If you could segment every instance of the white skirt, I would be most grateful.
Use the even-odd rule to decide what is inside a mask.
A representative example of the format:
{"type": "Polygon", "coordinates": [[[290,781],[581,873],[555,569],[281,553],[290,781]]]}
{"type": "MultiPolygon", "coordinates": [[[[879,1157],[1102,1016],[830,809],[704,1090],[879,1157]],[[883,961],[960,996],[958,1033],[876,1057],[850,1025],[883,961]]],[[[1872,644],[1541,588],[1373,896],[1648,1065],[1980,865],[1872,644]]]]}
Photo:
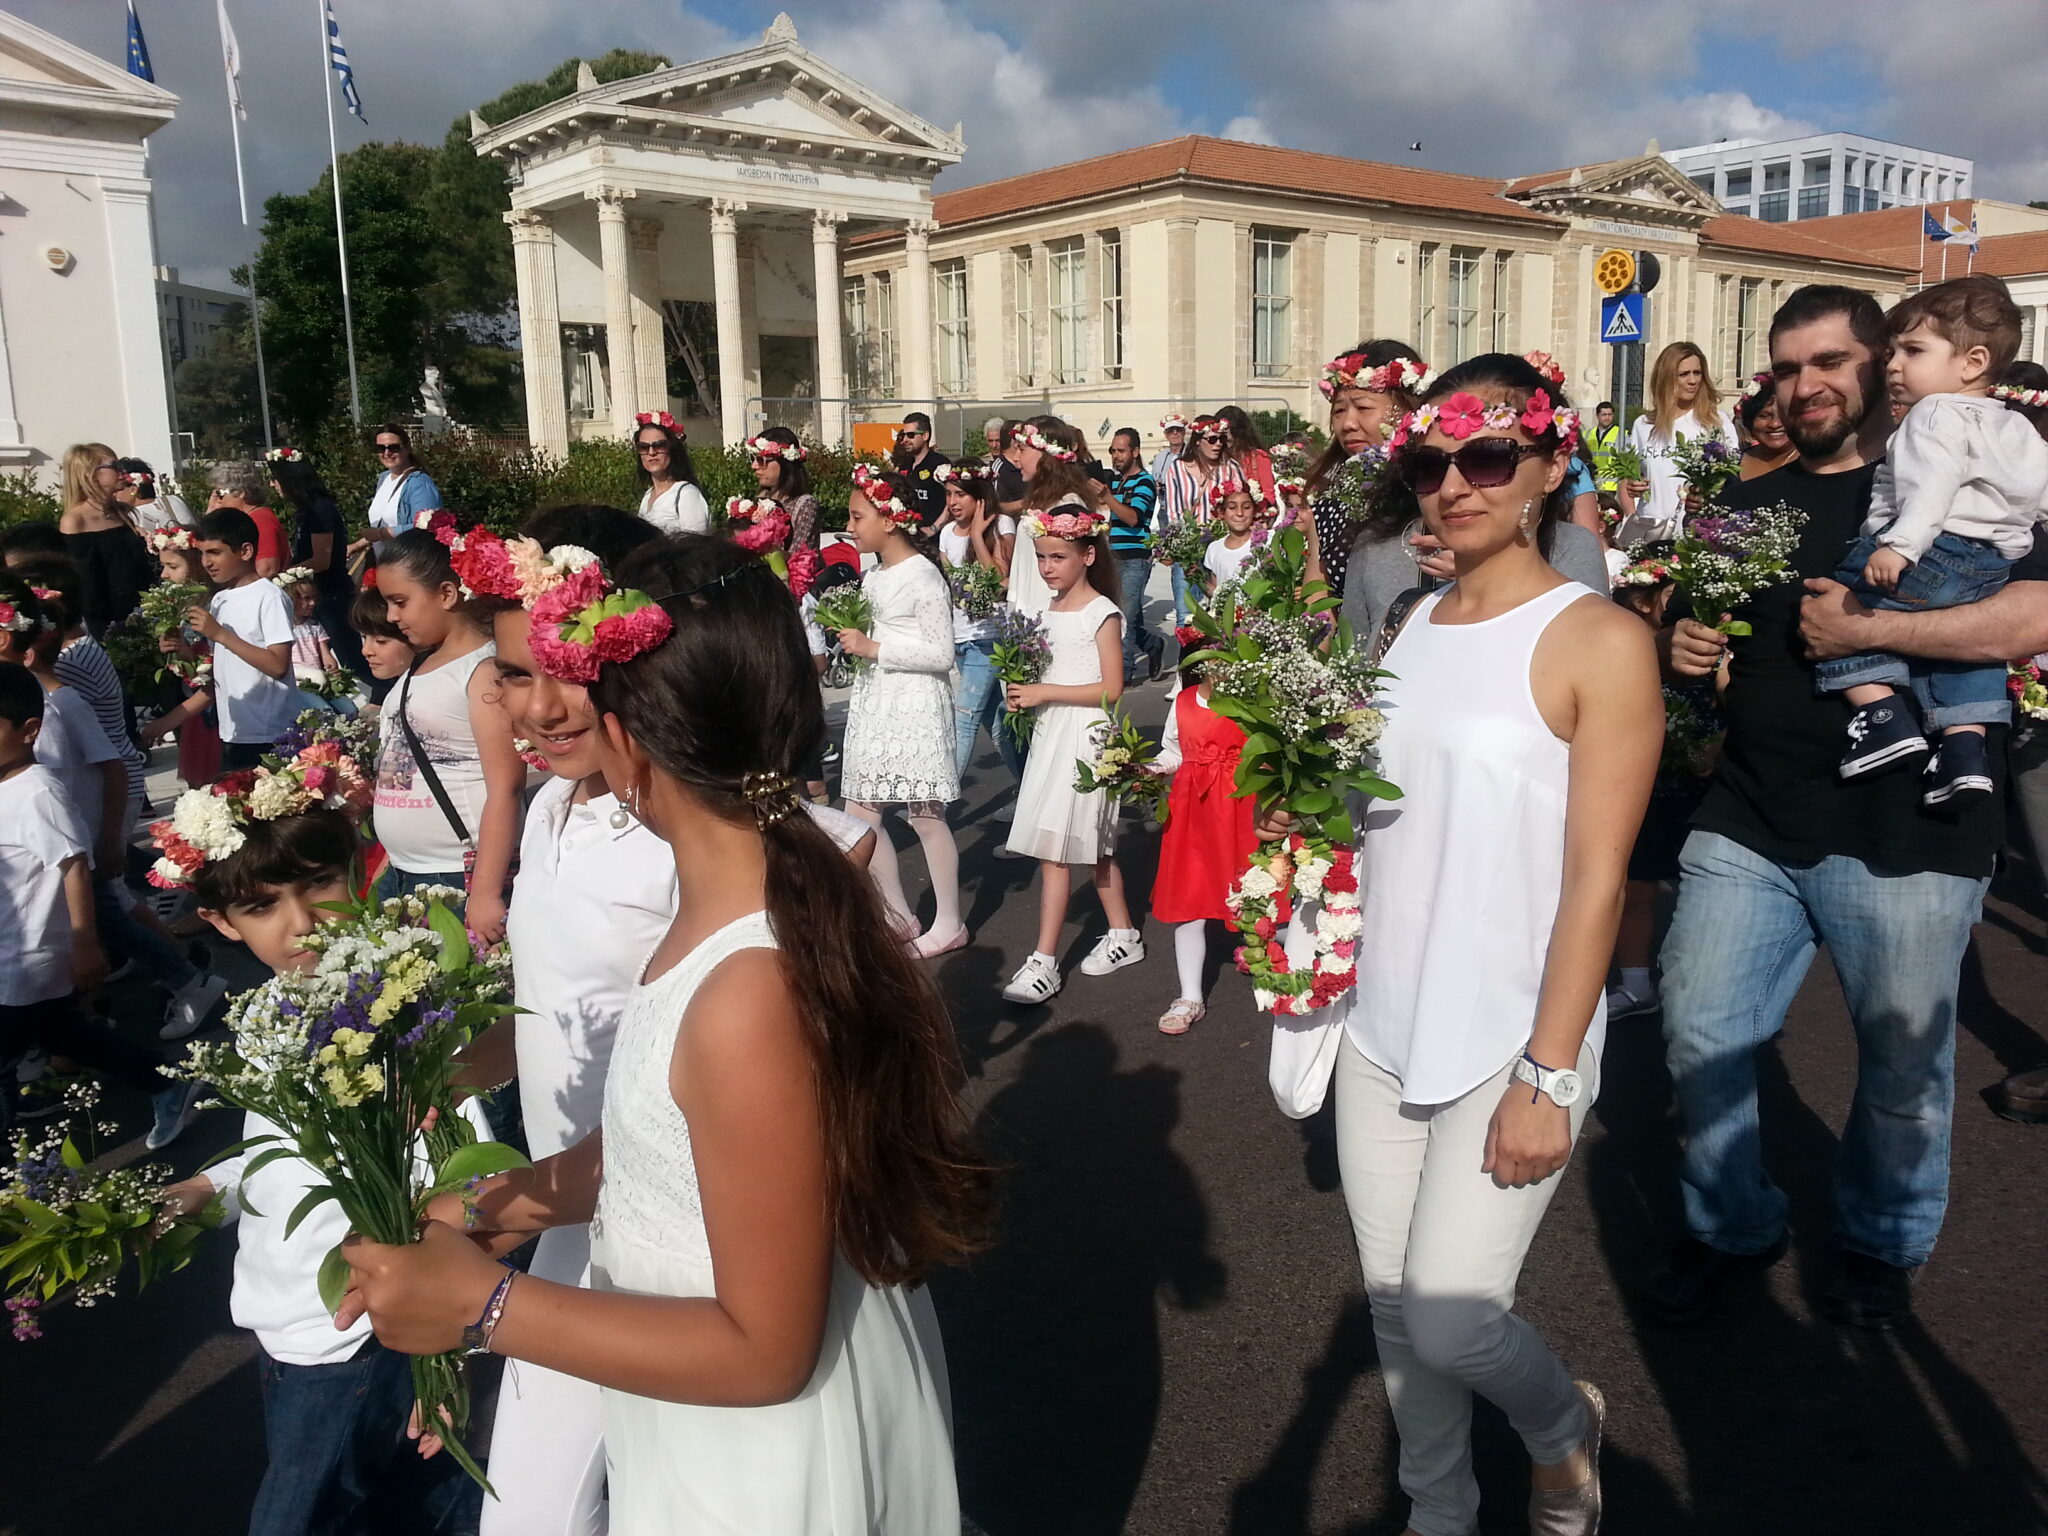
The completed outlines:
{"type": "Polygon", "coordinates": [[[946,803],[959,797],[955,756],[954,694],[948,677],[933,673],[883,671],[871,664],[857,676],[848,706],[841,785],[843,799],[874,804],[934,802],[946,803]]]}
{"type": "Polygon", "coordinates": [[[1093,758],[1097,745],[1092,733],[1110,718],[1096,705],[1053,704],[1040,705],[1018,793],[1008,849],[1026,857],[1074,865],[1092,865],[1115,850],[1116,805],[1101,790],[1083,794],[1074,787],[1077,763],[1093,758]]]}

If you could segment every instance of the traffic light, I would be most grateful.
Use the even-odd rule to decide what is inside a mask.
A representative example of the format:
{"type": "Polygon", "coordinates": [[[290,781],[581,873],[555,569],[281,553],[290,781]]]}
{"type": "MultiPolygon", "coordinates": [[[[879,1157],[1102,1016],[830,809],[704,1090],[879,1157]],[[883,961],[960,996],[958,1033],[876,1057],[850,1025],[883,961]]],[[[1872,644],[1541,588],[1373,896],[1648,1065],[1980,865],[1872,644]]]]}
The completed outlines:
{"type": "Polygon", "coordinates": [[[1635,291],[1646,295],[1655,289],[1661,275],[1661,264],[1656,254],[1638,251],[1635,255],[1635,291]]]}

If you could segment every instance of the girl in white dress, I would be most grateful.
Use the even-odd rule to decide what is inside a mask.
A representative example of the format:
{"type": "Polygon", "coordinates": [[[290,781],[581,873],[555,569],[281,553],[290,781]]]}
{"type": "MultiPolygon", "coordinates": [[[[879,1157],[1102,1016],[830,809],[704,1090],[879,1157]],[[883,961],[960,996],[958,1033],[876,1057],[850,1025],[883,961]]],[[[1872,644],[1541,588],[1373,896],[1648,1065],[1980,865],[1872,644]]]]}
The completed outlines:
{"type": "MultiPolygon", "coordinates": [[[[470,1202],[438,1200],[419,1243],[393,1248],[350,1241],[353,1293],[340,1316],[366,1310],[385,1345],[414,1354],[452,1349],[472,1326],[492,1351],[601,1385],[612,1536],[761,1531],[784,1536],[928,1536],[960,1530],[943,1355],[924,1275],[977,1249],[988,1220],[990,1178],[964,1138],[958,1051],[937,990],[890,937],[875,890],[800,809],[793,775],[823,729],[822,709],[793,599],[766,567],[724,541],[683,535],[639,550],[618,574],[633,658],[602,663],[589,695],[602,724],[604,772],[626,808],[671,847],[680,914],[650,955],[618,1027],[599,1132],[567,1152],[481,1185],[470,1202]],[[512,1273],[490,1260],[525,1234],[579,1221],[592,1224],[590,1287],[512,1273]]],[[[553,622],[543,606],[532,620],[536,640],[553,622]]]]}
{"type": "Polygon", "coordinates": [[[963,948],[968,937],[960,914],[957,847],[944,807],[958,797],[954,713],[954,649],[950,587],[916,517],[907,481],[899,476],[861,471],[850,499],[848,530],[861,553],[875,555],[880,563],[862,581],[873,614],[872,633],[849,629],[838,635],[844,652],[863,661],[848,704],[841,786],[848,811],[877,830],[871,870],[896,927],[921,958],[963,948]],[[886,806],[902,804],[923,849],[936,907],[931,926],[920,935],[902,885],[894,848],[883,826],[886,806]]]}
{"type": "Polygon", "coordinates": [[[696,479],[685,441],[685,428],[666,411],[638,414],[633,438],[639,475],[645,489],[637,510],[638,516],[662,532],[710,532],[711,524],[707,501],[696,479]]]}
{"type": "Polygon", "coordinates": [[[1040,859],[1042,884],[1037,944],[1002,992],[1013,1002],[1043,1003],[1062,986],[1055,956],[1071,890],[1071,865],[1087,865],[1110,927],[1080,966],[1086,975],[1104,975],[1144,959],[1145,947],[1129,910],[1114,853],[1116,807],[1104,792],[1075,790],[1075,764],[1094,754],[1093,734],[1122,694],[1121,590],[1103,516],[1078,503],[1026,514],[1022,531],[1033,543],[1036,565],[1054,598],[1042,617],[1050,641],[1051,661],[1040,683],[1006,685],[1009,707],[1037,711],[1008,847],[1014,854],[1040,859]]]}

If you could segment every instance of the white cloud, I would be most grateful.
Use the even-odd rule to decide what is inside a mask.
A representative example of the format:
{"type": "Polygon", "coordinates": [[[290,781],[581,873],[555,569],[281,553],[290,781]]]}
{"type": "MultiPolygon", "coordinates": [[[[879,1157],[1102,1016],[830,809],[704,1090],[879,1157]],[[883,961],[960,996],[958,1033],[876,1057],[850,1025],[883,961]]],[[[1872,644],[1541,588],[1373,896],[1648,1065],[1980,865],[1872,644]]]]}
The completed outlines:
{"type": "Polygon", "coordinates": [[[1233,118],[1225,124],[1221,132],[1223,138],[1251,143],[1272,145],[1280,142],[1263,118],[1255,115],[1243,115],[1233,118]]]}

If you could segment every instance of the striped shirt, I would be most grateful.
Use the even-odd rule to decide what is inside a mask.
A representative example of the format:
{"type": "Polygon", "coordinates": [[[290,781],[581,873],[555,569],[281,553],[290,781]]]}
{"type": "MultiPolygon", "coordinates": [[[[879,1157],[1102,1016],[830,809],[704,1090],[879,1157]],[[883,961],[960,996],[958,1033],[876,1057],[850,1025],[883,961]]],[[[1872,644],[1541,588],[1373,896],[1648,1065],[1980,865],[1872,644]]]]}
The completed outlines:
{"type": "Polygon", "coordinates": [[[98,641],[87,635],[67,643],[51,668],[62,683],[74,689],[91,705],[96,720],[128,770],[130,797],[142,793],[148,761],[134,740],[129,720],[128,707],[120,678],[107,652],[98,641]]]}
{"type": "Polygon", "coordinates": [[[1234,461],[1223,459],[1217,464],[1213,478],[1205,483],[1189,460],[1181,460],[1170,466],[1168,476],[1158,485],[1158,501],[1162,523],[1189,517],[1208,517],[1212,515],[1208,500],[1209,490],[1217,484],[1234,489],[1242,488],[1246,483],[1242,471],[1234,461]]]}
{"type": "Polygon", "coordinates": [[[1110,481],[1108,488],[1112,497],[1138,514],[1136,524],[1127,524],[1112,509],[1110,513],[1109,538],[1112,549],[1119,555],[1142,554],[1149,548],[1151,524],[1157,489],[1151,476],[1140,470],[1110,481]]]}

